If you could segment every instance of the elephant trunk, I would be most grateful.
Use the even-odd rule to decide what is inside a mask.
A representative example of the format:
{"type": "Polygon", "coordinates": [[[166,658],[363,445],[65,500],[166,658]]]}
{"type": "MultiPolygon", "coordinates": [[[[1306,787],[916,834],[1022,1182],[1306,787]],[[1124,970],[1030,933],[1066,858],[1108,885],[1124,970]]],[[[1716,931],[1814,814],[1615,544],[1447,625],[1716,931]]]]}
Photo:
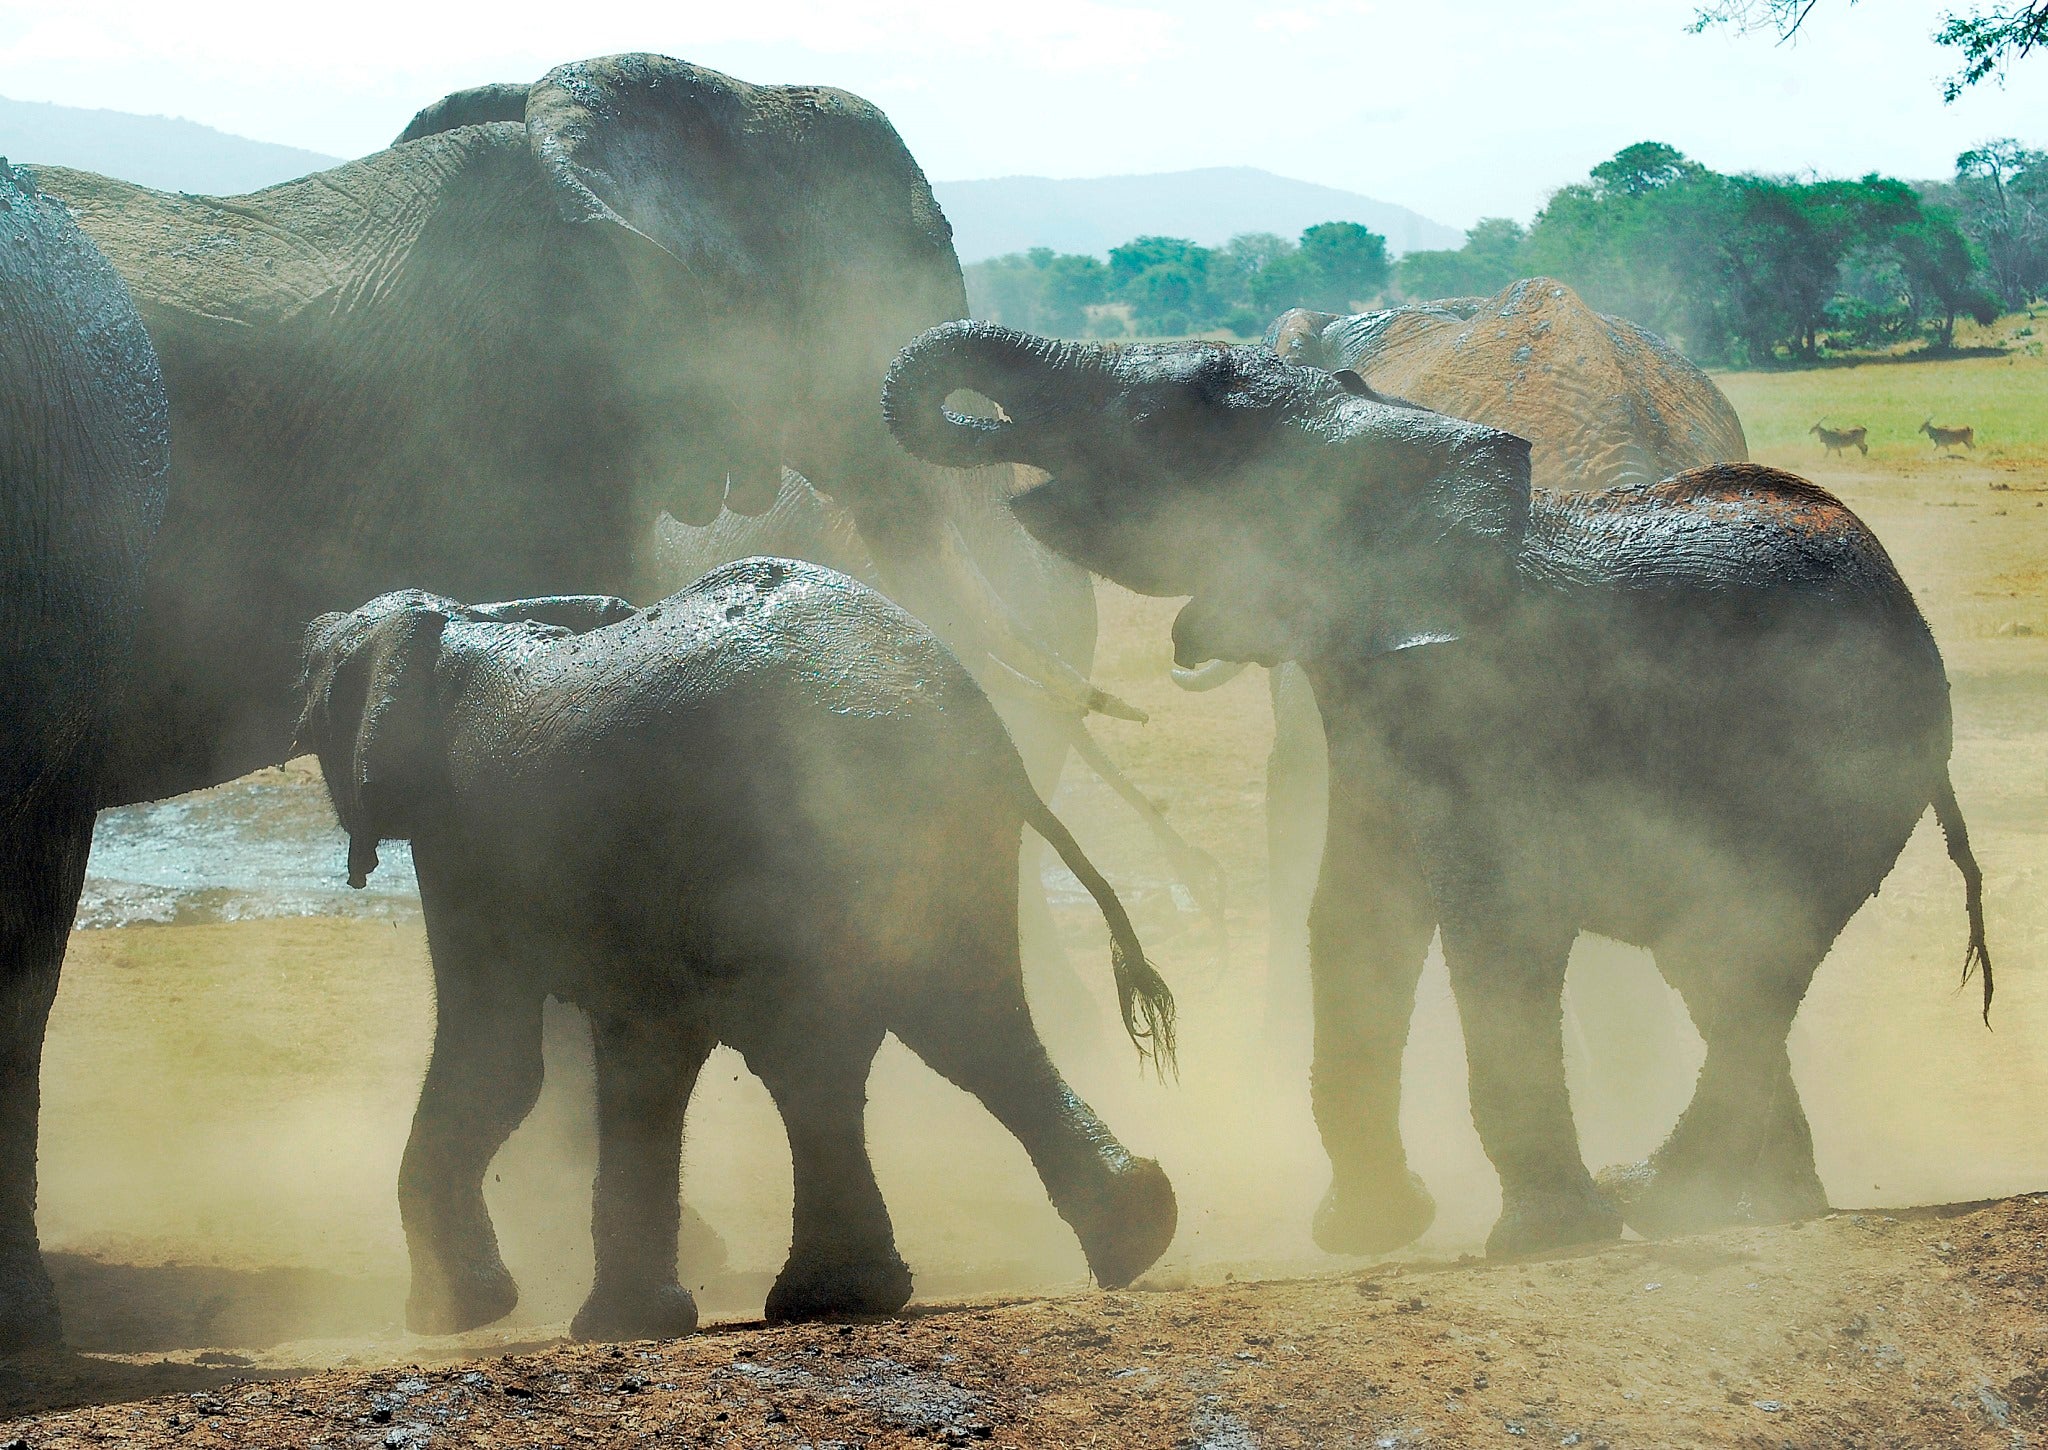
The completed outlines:
{"type": "Polygon", "coordinates": [[[908,452],[930,462],[952,467],[970,467],[1005,461],[1057,465],[1062,457],[1060,418],[1087,414],[1088,397],[1110,379],[1112,365],[1103,349],[1038,337],[982,322],[960,321],[929,329],[899,354],[883,385],[883,414],[893,435],[908,452]],[[961,414],[946,407],[947,397],[961,388],[980,392],[997,403],[1002,415],[992,418],[961,414]]]}

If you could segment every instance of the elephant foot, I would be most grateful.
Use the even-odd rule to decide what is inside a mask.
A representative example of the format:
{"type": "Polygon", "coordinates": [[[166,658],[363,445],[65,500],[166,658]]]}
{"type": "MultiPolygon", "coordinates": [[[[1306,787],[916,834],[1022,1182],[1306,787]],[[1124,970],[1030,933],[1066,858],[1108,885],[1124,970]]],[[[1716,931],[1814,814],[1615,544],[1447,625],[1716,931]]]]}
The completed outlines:
{"type": "Polygon", "coordinates": [[[891,1315],[904,1306],[912,1294],[912,1275],[892,1249],[887,1258],[865,1263],[844,1261],[801,1263],[792,1258],[779,1275],[766,1298],[765,1319],[771,1324],[826,1318],[891,1315]]]}
{"type": "Polygon", "coordinates": [[[516,1283],[500,1262],[452,1270],[415,1269],[407,1305],[407,1327],[415,1333],[438,1335],[458,1333],[477,1328],[505,1317],[518,1303],[519,1295],[516,1283]]]}
{"type": "Polygon", "coordinates": [[[0,1354],[56,1347],[62,1342],[62,1323],[54,1290],[38,1246],[32,1242],[22,1245],[10,1245],[0,1249],[0,1354]]]}
{"type": "Polygon", "coordinates": [[[1516,1257],[1617,1240],[1623,1229],[1623,1217],[1582,1174],[1581,1182],[1560,1187],[1504,1191],[1503,1211],[1489,1236],[1486,1250],[1489,1257],[1516,1257]]]}
{"type": "Polygon", "coordinates": [[[1122,1288],[1156,1263],[1172,1241],[1177,1228],[1177,1201],[1169,1180],[1155,1160],[1138,1159],[1113,1174],[1105,1192],[1088,1213],[1070,1218],[1094,1277],[1103,1288],[1122,1288]]]}
{"type": "Polygon", "coordinates": [[[1340,1193],[1337,1183],[1330,1185],[1315,1213],[1312,1230],[1315,1243],[1327,1253],[1370,1256],[1391,1252],[1421,1237],[1434,1222],[1435,1200],[1416,1174],[1404,1170],[1400,1178],[1389,1180],[1386,1187],[1370,1193],[1356,1190],[1340,1193]]]}
{"type": "Polygon", "coordinates": [[[1783,1223],[1820,1216],[1828,1211],[1825,1192],[1810,1161],[1786,1165],[1773,1174],[1725,1171],[1719,1164],[1686,1165],[1661,1152],[1646,1161],[1606,1168],[1597,1178],[1603,1193],[1616,1204],[1629,1227],[1646,1237],[1666,1237],[1735,1226],[1783,1223]]]}
{"type": "Polygon", "coordinates": [[[610,1342],[680,1338],[695,1332],[699,1318],[693,1295],[676,1283],[615,1290],[595,1287],[571,1323],[571,1336],[577,1340],[610,1342]]]}
{"type": "Polygon", "coordinates": [[[685,1204],[682,1209],[678,1235],[678,1259],[682,1277],[700,1285],[727,1272],[729,1268],[729,1257],[725,1241],[706,1220],[685,1204]]]}

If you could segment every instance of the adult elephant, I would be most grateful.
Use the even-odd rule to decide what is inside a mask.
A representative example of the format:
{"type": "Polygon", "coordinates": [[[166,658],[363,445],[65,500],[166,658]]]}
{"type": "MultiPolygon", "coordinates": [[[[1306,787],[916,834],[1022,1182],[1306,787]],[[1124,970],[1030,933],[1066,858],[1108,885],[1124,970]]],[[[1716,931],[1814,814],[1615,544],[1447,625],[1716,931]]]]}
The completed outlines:
{"type": "Polygon", "coordinates": [[[1628,1222],[1648,1233],[1796,1217],[1825,1205],[1785,1045],[1790,1024],[1817,964],[1932,805],[1965,881],[1971,931],[1966,963],[1988,971],[1979,874],[1948,776],[1951,725],[1946,678],[1932,635],[1880,544],[1844,506],[1810,482],[1749,464],[1722,464],[1585,495],[1531,489],[1531,446],[1515,436],[1380,396],[1359,375],[1284,364],[1267,348],[1181,344],[1111,350],[1050,342],[977,323],[928,332],[897,361],[883,396],[898,441],[933,462],[1028,461],[1054,475],[1011,505],[1036,536],[1094,569],[1148,594],[1192,596],[1172,627],[1177,661],[1302,662],[1331,733],[1329,830],[1310,931],[1318,1014],[1317,1108],[1335,1174],[1316,1226],[1325,1245],[1361,1252],[1398,1246],[1426,1228],[1434,1207],[1407,1165],[1398,1119],[1400,1067],[1423,949],[1438,924],[1465,1035],[1474,1122],[1502,1181],[1503,1207],[1489,1250],[1524,1252],[1614,1237],[1624,1220],[1584,1167],[1564,1081],[1560,1004],[1567,955],[1582,929],[1650,949],[1698,1024],[1708,1052],[1691,1104],[1658,1153],[1614,1183],[1628,1222]],[[995,399],[1006,417],[975,420],[945,409],[947,394],[966,386],[995,399]]]}
{"type": "Polygon", "coordinates": [[[161,517],[169,458],[167,403],[155,355],[125,286],[57,200],[39,192],[32,177],[0,162],[0,540],[0,881],[0,1295],[0,1352],[47,1342],[59,1333],[55,1301],[33,1232],[41,1044],[83,881],[111,721],[110,703],[130,658],[145,561],[161,517]]]}
{"type": "MultiPolygon", "coordinates": [[[[754,86],[676,60],[639,54],[564,65],[533,85],[467,93],[428,109],[389,150],[241,198],[183,197],[56,167],[39,173],[128,281],[163,364],[175,437],[169,506],[147,579],[136,670],[122,694],[95,794],[99,806],[151,799],[229,779],[282,757],[292,736],[299,631],[307,619],[402,585],[473,598],[579,591],[632,594],[650,526],[663,509],[690,522],[767,507],[787,464],[845,500],[897,598],[965,643],[996,652],[1076,706],[1110,703],[1019,624],[1017,611],[947,538],[937,500],[952,484],[944,471],[910,464],[886,439],[873,402],[892,351],[921,328],[966,311],[949,229],[918,166],[880,111],[843,91],[754,86]]],[[[47,1298],[0,1301],[0,1319],[48,1337],[47,1298]]],[[[9,1098],[7,1153],[28,1152],[34,1114],[17,1089],[9,1098]]],[[[4,1235],[33,1243],[25,1195],[11,1195],[4,1235]]]]}
{"type": "MultiPolygon", "coordinates": [[[[1352,370],[1378,392],[1516,435],[1531,443],[1532,484],[1547,490],[1590,491],[1661,479],[1706,464],[1747,460],[1746,438],[1735,410],[1711,379],[1658,336],[1622,318],[1598,313],[1561,281],[1539,277],[1515,282],[1490,298],[1448,299],[1347,316],[1293,308],[1269,326],[1265,341],[1284,361],[1331,371],[1352,370]]],[[[1269,675],[1276,734],[1268,768],[1269,921],[1268,1021],[1282,1031],[1304,1014],[1309,909],[1319,869],[1327,794],[1327,743],[1314,695],[1298,665],[1282,664],[1269,675]]],[[[1174,670],[1176,680],[1191,691],[1215,688],[1243,670],[1235,661],[1174,670]]],[[[1602,984],[1610,992],[1627,988],[1618,980],[1602,984]]]]}

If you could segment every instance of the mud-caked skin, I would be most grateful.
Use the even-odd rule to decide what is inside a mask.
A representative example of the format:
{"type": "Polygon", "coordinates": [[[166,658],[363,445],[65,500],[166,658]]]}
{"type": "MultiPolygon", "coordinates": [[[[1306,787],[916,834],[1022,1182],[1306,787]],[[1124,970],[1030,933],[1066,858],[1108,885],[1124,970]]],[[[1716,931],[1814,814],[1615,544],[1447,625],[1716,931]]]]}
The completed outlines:
{"type": "Polygon", "coordinates": [[[1466,1039],[1473,1118],[1504,1191],[1490,1251],[1516,1254],[1613,1237],[1627,1219],[1654,1232],[1809,1213],[1822,1206],[1809,1133],[1786,1057],[1786,1033],[1818,962],[1932,804],[1966,884],[1968,963],[1985,967],[1980,877],[1947,774],[1952,729],[1944,669],[1928,628],[1878,541],[1841,503],[1810,482],[1753,464],[1724,464],[1584,495],[1532,490],[1527,442],[1382,396],[1355,373],[1290,366],[1266,348],[1185,344],[1107,349],[1049,342],[980,323],[931,331],[899,358],[884,395],[898,441],[934,462],[1025,461],[1052,475],[1012,504],[1028,529],[1077,561],[1146,593],[1192,596],[1172,628],[1177,660],[1301,661],[1330,736],[1329,829],[1310,925],[1316,1036],[1313,1095],[1334,1178],[1315,1225],[1325,1246],[1367,1253],[1394,1247],[1429,1223],[1430,1201],[1409,1172],[1398,1126],[1400,1065],[1425,947],[1439,929],[1466,1039]],[[1561,994],[1568,953],[1581,930],[1649,948],[1686,1005],[1708,1048],[1692,1103],[1662,1150],[1627,1173],[1621,1211],[1598,1191],[1580,1156],[1562,1065],[1561,994]],[[964,386],[1001,404],[1001,420],[953,415],[942,400],[964,386]]]}
{"type": "Polygon", "coordinates": [[[1000,720],[958,661],[911,617],[853,579],[797,560],[753,559],[726,566],[645,611],[602,596],[471,606],[411,590],[317,620],[309,631],[299,741],[318,754],[360,885],[382,839],[412,840],[436,978],[437,1038],[401,1170],[400,1203],[413,1261],[412,1325],[446,1333],[500,1318],[515,1302],[481,1194],[486,1167],[540,1092],[542,1003],[549,995],[581,1005],[594,1021],[600,1156],[592,1221],[597,1280],[573,1328],[584,1337],[669,1337],[694,1327],[695,1305],[676,1277],[682,1117],[702,1062],[719,1042],[736,1048],[769,1089],[790,1136],[795,1194],[791,1253],[766,1302],[771,1320],[894,1312],[912,1291],[864,1145],[865,1082],[887,1031],[981,1101],[1023,1144],[1102,1283],[1124,1284],[1159,1258],[1175,1230],[1175,1200],[1156,1164],[1133,1158],[1064,1083],[1035,1036],[1019,973],[1016,854],[1023,825],[1044,835],[1104,908],[1127,1026],[1148,1052],[1171,1053],[1171,1003],[1109,888],[1035,794],[1000,720]]]}
{"type": "Polygon", "coordinates": [[[167,401],[152,347],[125,287],[61,203],[39,190],[32,175],[0,162],[0,1352],[55,1343],[61,1335],[58,1308],[35,1237],[36,1124],[42,1039],[84,876],[116,691],[129,664],[145,561],[163,511],[168,454],[167,401]]]}

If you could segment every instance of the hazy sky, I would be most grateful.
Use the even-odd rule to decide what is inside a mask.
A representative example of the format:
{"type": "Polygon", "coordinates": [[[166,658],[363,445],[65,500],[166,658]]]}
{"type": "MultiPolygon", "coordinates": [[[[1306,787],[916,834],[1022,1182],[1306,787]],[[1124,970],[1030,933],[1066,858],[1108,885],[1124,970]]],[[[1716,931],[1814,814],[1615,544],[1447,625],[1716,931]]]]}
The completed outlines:
{"type": "Polygon", "coordinates": [[[185,117],[234,132],[349,157],[383,146],[418,107],[448,90],[490,80],[531,80],[562,60],[629,50],[665,51],[758,82],[835,83],[881,104],[935,180],[1021,174],[1086,176],[1238,163],[1369,193],[1462,227],[1488,213],[1529,217],[1550,190],[1631,141],[1659,138],[1721,170],[1943,176],[1960,148],[2007,133],[2048,145],[2048,56],[2022,63],[2010,78],[1944,107],[1937,84],[1951,58],[1928,41],[1942,0],[1822,0],[1800,42],[1685,33],[1692,0],[1384,0],[1281,0],[1278,4],[1125,0],[717,0],[494,1],[486,6],[418,0],[188,0],[0,0],[0,95],[185,117]]]}

